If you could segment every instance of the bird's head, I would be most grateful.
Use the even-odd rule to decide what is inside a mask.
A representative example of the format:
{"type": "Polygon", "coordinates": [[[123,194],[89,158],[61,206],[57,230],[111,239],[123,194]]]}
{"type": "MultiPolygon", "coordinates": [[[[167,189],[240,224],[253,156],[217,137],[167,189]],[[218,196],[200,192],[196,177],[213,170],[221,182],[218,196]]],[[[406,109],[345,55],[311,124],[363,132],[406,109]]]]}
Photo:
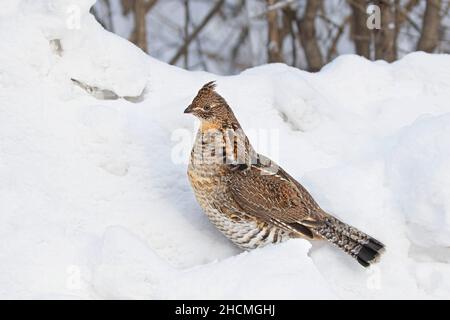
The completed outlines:
{"type": "Polygon", "coordinates": [[[233,126],[238,125],[237,121],[231,109],[223,97],[218,94],[215,90],[216,85],[214,81],[207,83],[200,89],[190,105],[184,110],[184,113],[189,113],[195,115],[203,124],[207,124],[211,127],[216,127],[233,126]]]}

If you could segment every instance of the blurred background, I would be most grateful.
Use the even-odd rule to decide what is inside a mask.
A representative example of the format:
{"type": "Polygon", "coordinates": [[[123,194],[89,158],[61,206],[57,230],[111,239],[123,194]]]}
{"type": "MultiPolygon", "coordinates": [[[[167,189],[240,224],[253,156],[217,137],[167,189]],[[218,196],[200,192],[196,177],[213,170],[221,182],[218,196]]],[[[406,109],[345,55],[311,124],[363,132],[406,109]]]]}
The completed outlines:
{"type": "Polygon", "coordinates": [[[98,0],[91,12],[106,29],[128,39],[156,59],[191,70],[202,70],[226,75],[235,74],[247,68],[271,62],[281,62],[307,71],[317,71],[338,55],[353,53],[375,60],[381,59],[392,62],[413,51],[424,51],[432,53],[450,53],[450,0],[230,0],[98,0]]]}

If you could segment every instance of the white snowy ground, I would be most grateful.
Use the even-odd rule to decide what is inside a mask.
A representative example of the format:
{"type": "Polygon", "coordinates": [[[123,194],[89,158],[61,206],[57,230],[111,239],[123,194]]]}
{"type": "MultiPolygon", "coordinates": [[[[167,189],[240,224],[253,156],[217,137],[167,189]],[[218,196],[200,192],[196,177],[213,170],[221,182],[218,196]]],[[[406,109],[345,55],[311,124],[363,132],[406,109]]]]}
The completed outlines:
{"type": "Polygon", "coordinates": [[[450,298],[450,57],[415,53],[391,65],[381,62],[373,63],[356,56],[342,56],[315,75],[282,65],[268,65],[252,69],[234,77],[219,77],[212,74],[187,72],[151,59],[125,40],[103,30],[87,12],[93,1],[21,1],[2,1],[0,16],[0,298],[354,298],[450,298]],[[218,79],[218,90],[228,100],[257,149],[275,159],[308,188],[323,208],[381,240],[388,246],[382,262],[367,271],[330,245],[311,245],[301,239],[243,254],[211,226],[195,201],[185,175],[188,154],[197,123],[182,112],[203,83],[218,79]],[[72,82],[72,78],[127,98],[107,100],[94,97],[72,82]]]}

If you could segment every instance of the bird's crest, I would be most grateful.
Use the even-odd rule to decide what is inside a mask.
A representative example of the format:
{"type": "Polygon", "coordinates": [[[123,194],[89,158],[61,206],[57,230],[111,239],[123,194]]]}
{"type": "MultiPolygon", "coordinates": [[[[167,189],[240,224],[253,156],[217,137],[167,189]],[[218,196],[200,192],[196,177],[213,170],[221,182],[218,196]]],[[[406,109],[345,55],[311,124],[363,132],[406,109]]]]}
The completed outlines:
{"type": "Polygon", "coordinates": [[[204,97],[209,97],[213,94],[216,94],[215,87],[216,89],[216,82],[214,81],[210,81],[201,87],[195,99],[193,101],[206,98],[204,97]]]}
{"type": "Polygon", "coordinates": [[[211,81],[207,83],[202,87],[201,91],[202,90],[203,92],[203,88],[206,92],[206,90],[211,91],[209,90],[214,91],[216,87],[217,86],[216,81],[211,81]]]}

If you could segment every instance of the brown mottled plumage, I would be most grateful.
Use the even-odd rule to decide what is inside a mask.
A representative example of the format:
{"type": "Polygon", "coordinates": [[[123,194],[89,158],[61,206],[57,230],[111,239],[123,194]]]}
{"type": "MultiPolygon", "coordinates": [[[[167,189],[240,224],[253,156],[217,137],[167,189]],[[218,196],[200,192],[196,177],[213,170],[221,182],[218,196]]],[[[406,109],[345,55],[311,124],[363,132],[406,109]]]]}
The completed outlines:
{"type": "Polygon", "coordinates": [[[384,248],[383,244],[364,233],[342,222],[322,210],[305,188],[281,168],[269,159],[255,152],[228,104],[215,90],[215,82],[209,82],[202,87],[185,113],[191,113],[200,119],[201,123],[191,155],[188,171],[189,180],[199,203],[213,224],[226,236],[242,249],[253,249],[271,243],[278,243],[290,238],[302,237],[311,240],[326,239],[356,259],[365,267],[376,261],[384,248]]]}

